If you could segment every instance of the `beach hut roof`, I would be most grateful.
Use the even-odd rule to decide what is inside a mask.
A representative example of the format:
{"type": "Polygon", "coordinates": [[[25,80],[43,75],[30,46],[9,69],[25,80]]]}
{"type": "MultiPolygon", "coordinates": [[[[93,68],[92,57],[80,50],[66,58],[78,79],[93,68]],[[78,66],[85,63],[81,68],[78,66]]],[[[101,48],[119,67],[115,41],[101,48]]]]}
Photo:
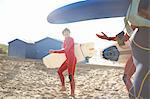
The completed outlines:
{"type": "Polygon", "coordinates": [[[44,38],[34,43],[38,43],[44,40],[49,39],[60,42],[63,42],[61,41],[53,38],[48,37],[44,38]]]}

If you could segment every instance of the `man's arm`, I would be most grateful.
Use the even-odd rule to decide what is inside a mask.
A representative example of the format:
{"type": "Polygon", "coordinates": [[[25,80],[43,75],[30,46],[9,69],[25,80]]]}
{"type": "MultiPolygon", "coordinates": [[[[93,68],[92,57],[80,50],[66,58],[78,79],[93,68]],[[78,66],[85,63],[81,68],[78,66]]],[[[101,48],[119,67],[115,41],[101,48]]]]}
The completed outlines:
{"type": "Polygon", "coordinates": [[[64,49],[60,50],[53,50],[52,53],[67,53],[73,45],[74,43],[72,39],[67,39],[66,41],[66,45],[64,49]]]}
{"type": "Polygon", "coordinates": [[[104,35],[96,34],[96,36],[102,39],[108,40],[111,41],[116,41],[117,40],[116,37],[109,37],[105,34],[106,33],[100,32],[104,35]]]}

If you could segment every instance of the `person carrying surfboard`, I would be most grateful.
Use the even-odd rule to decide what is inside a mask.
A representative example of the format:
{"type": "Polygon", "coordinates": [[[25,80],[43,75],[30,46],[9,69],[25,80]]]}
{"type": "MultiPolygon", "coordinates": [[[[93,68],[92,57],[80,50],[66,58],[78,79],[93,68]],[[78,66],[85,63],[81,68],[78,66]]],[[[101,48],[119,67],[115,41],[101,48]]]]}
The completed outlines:
{"type": "Polygon", "coordinates": [[[71,36],[70,38],[70,30],[67,28],[65,28],[62,33],[65,38],[64,42],[63,43],[63,49],[61,50],[52,50],[48,52],[51,53],[65,53],[66,57],[66,61],[62,64],[58,70],[59,71],[57,71],[61,81],[61,90],[59,91],[65,91],[66,89],[65,85],[65,81],[64,77],[63,72],[68,69],[68,73],[69,77],[71,90],[71,95],[69,95],[74,97],[75,96],[74,91],[75,93],[75,82],[74,77],[75,69],[77,61],[74,50],[74,40],[71,36]]]}
{"type": "MultiPolygon", "coordinates": [[[[129,92],[133,85],[131,81],[131,78],[132,76],[135,72],[136,68],[133,62],[132,56],[130,56],[125,66],[123,78],[123,80],[125,84],[128,91],[129,92]]],[[[121,44],[122,43],[117,43],[121,46],[125,45],[124,41],[125,42],[128,41],[130,37],[126,32],[126,34],[122,34],[124,35],[120,34],[122,33],[122,32],[116,35],[115,37],[108,37],[105,33],[101,32],[102,34],[103,35],[99,34],[96,34],[96,36],[102,39],[105,39],[111,41],[118,41],[119,34],[120,35],[123,35],[122,36],[123,43],[121,44]]],[[[131,27],[134,29],[137,27],[133,26],[131,27]]]]}

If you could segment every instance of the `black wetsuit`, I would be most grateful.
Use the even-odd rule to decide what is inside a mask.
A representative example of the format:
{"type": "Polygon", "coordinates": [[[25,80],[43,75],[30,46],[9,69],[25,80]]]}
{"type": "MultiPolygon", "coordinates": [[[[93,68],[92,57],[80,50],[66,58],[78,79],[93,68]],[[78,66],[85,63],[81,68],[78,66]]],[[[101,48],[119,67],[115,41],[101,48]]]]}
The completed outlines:
{"type": "Polygon", "coordinates": [[[150,99],[150,49],[149,51],[150,47],[150,28],[139,27],[138,30],[138,31],[135,35],[133,40],[131,44],[133,57],[133,60],[136,67],[136,69],[133,87],[130,91],[130,99],[150,99]]]}

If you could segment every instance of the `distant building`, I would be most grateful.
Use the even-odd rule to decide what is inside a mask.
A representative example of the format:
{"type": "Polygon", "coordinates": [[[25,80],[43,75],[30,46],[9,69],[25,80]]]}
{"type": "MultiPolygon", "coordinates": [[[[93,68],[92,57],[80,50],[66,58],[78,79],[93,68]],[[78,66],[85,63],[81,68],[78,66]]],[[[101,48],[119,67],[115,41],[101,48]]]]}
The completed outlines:
{"type": "Polygon", "coordinates": [[[35,45],[32,43],[27,43],[21,40],[17,39],[14,40],[10,42],[9,41],[8,51],[8,55],[11,56],[21,58],[35,58],[36,52],[35,45]]]}
{"type": "Polygon", "coordinates": [[[34,43],[28,43],[18,39],[12,40],[14,41],[9,42],[8,53],[9,56],[11,56],[19,58],[25,58],[36,59],[40,59],[44,57],[46,55],[47,55],[49,50],[52,49],[57,50],[61,48],[62,42],[54,39],[52,38],[47,37],[43,39],[34,43]]]}
{"type": "Polygon", "coordinates": [[[35,44],[31,43],[28,43],[26,47],[26,57],[24,58],[36,59],[36,55],[37,53],[35,44]]]}
{"type": "Polygon", "coordinates": [[[10,42],[9,41],[8,51],[8,55],[11,56],[21,58],[26,58],[26,51],[27,43],[21,40],[17,39],[14,40],[10,42]]]}
{"type": "Polygon", "coordinates": [[[57,50],[61,49],[62,42],[58,40],[51,38],[47,37],[43,39],[36,42],[35,43],[37,54],[36,53],[36,58],[40,59],[46,55],[48,54],[48,52],[50,49],[57,50]]]}

